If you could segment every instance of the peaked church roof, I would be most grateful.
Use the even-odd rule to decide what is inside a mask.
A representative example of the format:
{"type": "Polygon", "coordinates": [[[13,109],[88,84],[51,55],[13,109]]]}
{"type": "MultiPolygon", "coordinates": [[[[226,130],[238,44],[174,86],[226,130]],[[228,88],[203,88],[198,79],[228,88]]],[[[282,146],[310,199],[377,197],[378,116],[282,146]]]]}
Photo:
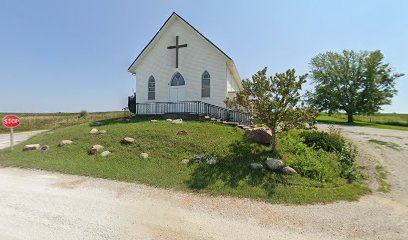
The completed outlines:
{"type": "Polygon", "coordinates": [[[129,65],[128,71],[132,73],[135,73],[135,69],[138,64],[149,51],[155,44],[153,43],[157,42],[160,37],[164,31],[164,30],[168,28],[169,25],[174,22],[174,20],[178,19],[180,20],[192,29],[208,42],[215,48],[225,57],[227,61],[227,65],[232,74],[234,78],[237,82],[240,88],[242,88],[242,86],[240,78],[235,65],[232,59],[224,52],[207,38],[196,29],[189,23],[180,16],[175,12],[174,11],[161,27],[159,30],[147,45],[136,58],[130,66],[129,65]]]}

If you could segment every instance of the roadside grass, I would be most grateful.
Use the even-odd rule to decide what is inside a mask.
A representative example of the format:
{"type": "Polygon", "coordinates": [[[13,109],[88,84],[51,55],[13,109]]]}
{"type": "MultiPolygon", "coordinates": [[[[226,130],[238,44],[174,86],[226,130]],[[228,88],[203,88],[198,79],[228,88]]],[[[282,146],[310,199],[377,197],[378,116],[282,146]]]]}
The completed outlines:
{"type": "Polygon", "coordinates": [[[354,116],[354,120],[355,120],[353,124],[347,123],[347,116],[344,114],[335,114],[329,115],[325,113],[321,113],[316,120],[320,123],[333,124],[345,125],[350,126],[359,126],[384,129],[401,130],[408,131],[408,114],[378,114],[371,116],[366,116],[358,115],[354,116]]]}
{"type": "Polygon", "coordinates": [[[397,144],[392,142],[388,142],[380,140],[374,139],[369,139],[368,141],[376,144],[386,146],[393,149],[398,151],[400,150],[400,146],[397,144]]]}
{"type": "Polygon", "coordinates": [[[309,204],[321,202],[325,203],[341,200],[355,200],[370,191],[365,184],[358,181],[349,184],[345,179],[338,179],[330,183],[323,183],[298,175],[285,175],[265,169],[254,170],[249,167],[249,163],[256,162],[263,163],[266,158],[273,155],[270,151],[270,147],[254,143],[246,138],[242,129],[236,128],[213,122],[186,121],[182,124],[172,124],[164,120],[156,122],[146,121],[146,118],[138,118],[121,123],[106,119],[105,125],[96,128],[106,130],[106,134],[89,134],[91,127],[87,124],[59,128],[47,133],[40,134],[25,142],[16,146],[13,152],[7,149],[0,151],[0,165],[38,169],[131,182],[137,182],[159,187],[171,188],[215,195],[226,195],[259,199],[273,203],[296,204],[309,204]],[[204,157],[211,155],[217,157],[217,164],[210,166],[204,162],[186,165],[180,164],[181,159],[190,159],[195,155],[200,155],[204,157]],[[112,154],[104,158],[98,155],[89,155],[89,150],[93,144],[100,144],[104,146],[104,150],[110,150],[112,154]],[[22,151],[23,145],[37,143],[50,146],[50,151],[22,151]],[[121,139],[127,136],[135,138],[136,143],[129,146],[120,144],[121,139]],[[61,147],[56,146],[63,139],[73,139],[74,144],[61,147]],[[141,152],[149,153],[149,158],[145,160],[138,158],[141,152]],[[187,131],[187,135],[176,135],[179,130],[187,131]]]}
{"type": "Polygon", "coordinates": [[[390,192],[391,185],[388,183],[386,179],[387,179],[388,172],[384,167],[380,165],[376,165],[377,176],[379,181],[380,187],[376,190],[380,192],[386,193],[390,192]]]}
{"type": "MultiPolygon", "coordinates": [[[[16,115],[21,118],[21,123],[16,129],[15,127],[15,132],[29,131],[38,130],[53,129],[61,127],[71,126],[86,123],[107,119],[113,118],[126,117],[130,115],[130,113],[119,112],[100,112],[88,113],[86,118],[79,118],[79,113],[0,113],[0,120],[7,115],[16,115]]],[[[8,133],[10,130],[1,125],[0,129],[0,133],[8,133]]]]}

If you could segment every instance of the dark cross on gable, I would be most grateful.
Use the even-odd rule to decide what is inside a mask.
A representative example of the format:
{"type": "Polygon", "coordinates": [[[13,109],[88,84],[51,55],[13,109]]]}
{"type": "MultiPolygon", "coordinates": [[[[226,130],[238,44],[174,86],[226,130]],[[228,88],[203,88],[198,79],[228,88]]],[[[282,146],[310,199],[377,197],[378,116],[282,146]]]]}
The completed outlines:
{"type": "Polygon", "coordinates": [[[186,47],[187,47],[187,44],[183,44],[179,45],[179,36],[176,36],[176,45],[174,46],[169,46],[166,48],[171,49],[176,49],[176,68],[178,68],[178,62],[179,48],[186,47]]]}

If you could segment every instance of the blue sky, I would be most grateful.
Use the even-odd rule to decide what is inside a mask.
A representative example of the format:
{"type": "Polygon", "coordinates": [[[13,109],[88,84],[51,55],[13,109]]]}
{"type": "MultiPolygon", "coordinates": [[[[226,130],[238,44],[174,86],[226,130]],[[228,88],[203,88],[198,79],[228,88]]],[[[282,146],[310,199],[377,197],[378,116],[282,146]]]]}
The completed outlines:
{"type": "MultiPolygon", "coordinates": [[[[114,0],[24,1],[0,0],[0,85],[2,90],[0,96],[0,112],[62,112],[119,110],[127,105],[127,99],[135,85],[135,79],[126,71],[134,59],[151,39],[174,10],[235,60],[241,78],[247,78],[267,65],[271,74],[294,67],[299,75],[308,72],[308,63],[313,56],[325,51],[358,50],[382,50],[386,60],[396,71],[408,74],[408,1],[384,0],[331,0],[239,1],[193,0],[130,1],[114,0]]],[[[391,106],[384,106],[384,112],[408,112],[408,75],[397,80],[398,93],[391,106]]]]}

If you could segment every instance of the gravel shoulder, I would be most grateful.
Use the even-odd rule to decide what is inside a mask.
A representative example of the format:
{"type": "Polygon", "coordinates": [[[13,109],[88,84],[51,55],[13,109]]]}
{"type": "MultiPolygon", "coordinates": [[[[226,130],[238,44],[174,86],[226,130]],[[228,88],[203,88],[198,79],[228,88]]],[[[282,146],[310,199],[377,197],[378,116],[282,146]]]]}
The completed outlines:
{"type": "MultiPolygon", "coordinates": [[[[37,130],[39,131],[34,131],[20,132],[14,133],[14,144],[17,144],[30,138],[35,135],[49,130],[37,130]]],[[[0,149],[2,149],[10,147],[10,134],[0,134],[0,149]]]]}
{"type": "MultiPolygon", "coordinates": [[[[254,200],[228,197],[214,197],[151,187],[134,183],[128,183],[109,180],[14,168],[0,168],[0,239],[235,239],[408,239],[408,219],[407,180],[408,133],[399,131],[356,127],[341,127],[345,136],[357,144],[367,157],[364,164],[371,166],[380,163],[389,171],[389,180],[392,185],[391,192],[386,194],[374,191],[373,194],[363,197],[358,202],[337,202],[332,204],[292,206],[270,204],[254,200]],[[369,139],[391,141],[400,146],[399,150],[369,142],[369,139]]],[[[322,129],[328,128],[322,125],[322,129]]]]}

